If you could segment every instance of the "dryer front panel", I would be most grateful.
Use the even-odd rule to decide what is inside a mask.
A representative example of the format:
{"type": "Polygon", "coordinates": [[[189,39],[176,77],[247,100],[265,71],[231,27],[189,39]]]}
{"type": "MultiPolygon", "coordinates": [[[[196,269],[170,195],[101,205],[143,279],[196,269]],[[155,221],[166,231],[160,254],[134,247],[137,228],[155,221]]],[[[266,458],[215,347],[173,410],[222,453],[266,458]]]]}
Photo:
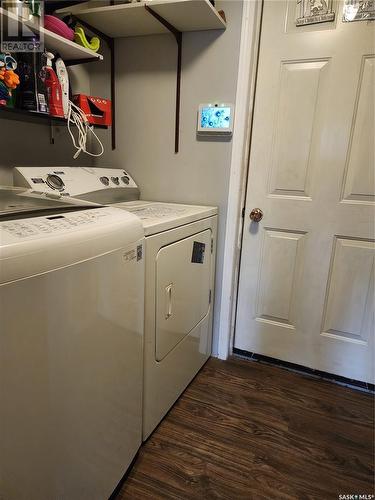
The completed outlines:
{"type": "Polygon", "coordinates": [[[166,246],[160,249],[156,258],[156,326],[155,357],[157,361],[163,360],[174,347],[186,336],[206,317],[210,310],[211,266],[211,243],[212,231],[208,229],[199,233],[166,246]]]}

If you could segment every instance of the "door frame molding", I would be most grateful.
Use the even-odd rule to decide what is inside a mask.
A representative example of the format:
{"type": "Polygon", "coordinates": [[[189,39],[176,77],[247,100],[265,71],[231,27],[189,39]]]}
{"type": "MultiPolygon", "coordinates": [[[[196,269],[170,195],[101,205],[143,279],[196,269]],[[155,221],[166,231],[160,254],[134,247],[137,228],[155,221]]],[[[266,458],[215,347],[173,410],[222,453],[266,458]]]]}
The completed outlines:
{"type": "Polygon", "coordinates": [[[263,4],[263,0],[243,0],[243,6],[239,63],[235,105],[236,115],[234,126],[229,181],[229,189],[227,203],[227,212],[224,251],[223,279],[222,284],[219,316],[218,357],[225,360],[232,353],[233,345],[237,299],[239,269],[243,223],[242,210],[244,205],[249,164],[251,131],[254,102],[259,47],[263,4]]]}

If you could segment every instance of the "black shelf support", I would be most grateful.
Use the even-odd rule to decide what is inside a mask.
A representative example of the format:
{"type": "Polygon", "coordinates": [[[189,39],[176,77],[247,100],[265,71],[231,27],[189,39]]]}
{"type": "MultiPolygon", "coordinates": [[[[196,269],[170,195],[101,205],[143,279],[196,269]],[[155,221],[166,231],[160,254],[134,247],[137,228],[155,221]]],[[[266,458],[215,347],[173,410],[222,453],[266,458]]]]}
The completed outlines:
{"type": "Polygon", "coordinates": [[[181,85],[182,51],[182,33],[173,26],[161,16],[150,8],[148,5],[145,5],[145,9],[157,20],[173,34],[176,40],[178,49],[177,56],[177,70],[176,93],[176,101],[175,124],[175,153],[177,154],[179,151],[180,120],[180,113],[181,91],[181,85]]]}

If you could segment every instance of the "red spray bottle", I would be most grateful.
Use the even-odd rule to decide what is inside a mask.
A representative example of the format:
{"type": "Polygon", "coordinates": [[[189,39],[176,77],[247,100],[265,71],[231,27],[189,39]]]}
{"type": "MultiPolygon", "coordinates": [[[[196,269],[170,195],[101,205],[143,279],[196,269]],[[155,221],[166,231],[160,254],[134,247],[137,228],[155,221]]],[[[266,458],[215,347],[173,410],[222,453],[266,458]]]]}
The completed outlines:
{"type": "Polygon", "coordinates": [[[47,89],[49,112],[50,115],[56,117],[64,117],[63,103],[62,98],[62,91],[60,83],[58,78],[55,72],[52,67],[52,60],[54,57],[54,55],[48,52],[46,53],[47,59],[46,74],[45,85],[47,89]]]}

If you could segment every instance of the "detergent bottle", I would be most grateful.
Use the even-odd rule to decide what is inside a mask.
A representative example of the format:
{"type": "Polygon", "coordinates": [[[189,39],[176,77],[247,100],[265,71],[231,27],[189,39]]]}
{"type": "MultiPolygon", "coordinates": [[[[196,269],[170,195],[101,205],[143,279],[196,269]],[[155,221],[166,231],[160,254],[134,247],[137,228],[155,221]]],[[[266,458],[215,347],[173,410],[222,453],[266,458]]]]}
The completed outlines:
{"type": "Polygon", "coordinates": [[[63,101],[62,96],[62,92],[61,85],[57,76],[55,72],[52,67],[52,60],[54,57],[53,53],[46,52],[47,59],[46,74],[45,85],[47,89],[48,100],[49,108],[49,115],[56,117],[64,117],[63,101]]]}
{"type": "Polygon", "coordinates": [[[63,111],[66,119],[68,115],[69,91],[69,82],[68,73],[65,65],[61,57],[56,59],[55,64],[56,72],[59,82],[61,86],[62,94],[62,101],[63,111]]]}

